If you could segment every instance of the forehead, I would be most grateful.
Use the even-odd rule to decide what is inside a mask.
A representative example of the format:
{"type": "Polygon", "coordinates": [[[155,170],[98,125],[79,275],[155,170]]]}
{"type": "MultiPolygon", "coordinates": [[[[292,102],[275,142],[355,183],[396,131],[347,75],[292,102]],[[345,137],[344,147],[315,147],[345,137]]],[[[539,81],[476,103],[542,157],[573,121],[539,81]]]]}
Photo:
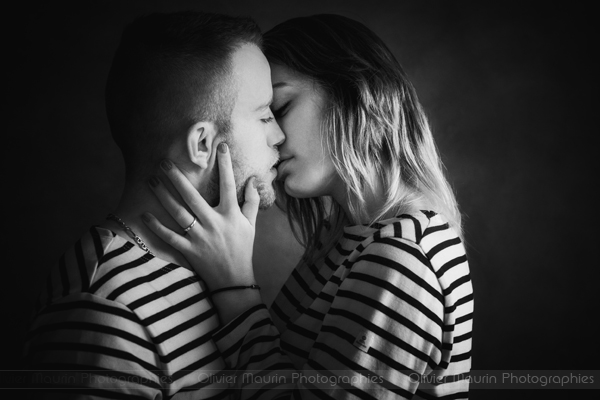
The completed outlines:
{"type": "Polygon", "coordinates": [[[262,52],[256,45],[246,44],[236,50],[232,56],[232,74],[237,90],[237,99],[235,108],[239,111],[251,111],[255,109],[266,102],[270,101],[272,94],[270,67],[268,62],[262,52]]]}
{"type": "Polygon", "coordinates": [[[288,67],[280,64],[271,64],[271,76],[273,85],[280,83],[288,83],[297,81],[301,80],[300,75],[288,67]]]}
{"type": "Polygon", "coordinates": [[[275,95],[279,92],[299,91],[305,91],[318,90],[319,86],[313,79],[294,70],[286,66],[279,64],[271,64],[271,78],[275,95]]]}

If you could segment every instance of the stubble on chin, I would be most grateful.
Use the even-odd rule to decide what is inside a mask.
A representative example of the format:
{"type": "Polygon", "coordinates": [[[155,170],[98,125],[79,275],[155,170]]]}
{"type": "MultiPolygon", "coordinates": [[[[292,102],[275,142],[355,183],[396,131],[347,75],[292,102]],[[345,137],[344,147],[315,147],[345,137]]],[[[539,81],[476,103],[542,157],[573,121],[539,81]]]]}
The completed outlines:
{"type": "MultiPolygon", "coordinates": [[[[241,206],[245,201],[245,190],[251,178],[254,177],[254,181],[259,195],[259,209],[264,210],[269,208],[275,203],[276,197],[275,190],[273,182],[266,182],[255,175],[247,176],[244,169],[236,159],[232,159],[234,177],[236,184],[236,193],[238,204],[241,206]]],[[[218,205],[220,201],[219,171],[216,167],[209,180],[205,193],[205,198],[208,203],[214,206],[218,205]]]]}
{"type": "MultiPolygon", "coordinates": [[[[263,210],[267,209],[273,205],[276,199],[274,187],[273,187],[272,183],[268,183],[261,180],[260,181],[258,177],[254,176],[255,180],[254,180],[256,189],[257,189],[259,196],[259,209],[263,210]]],[[[250,180],[251,177],[246,179],[244,183],[238,184],[236,188],[238,204],[242,205],[245,201],[245,190],[250,180]]]]}
{"type": "Polygon", "coordinates": [[[263,210],[267,209],[273,205],[276,199],[275,190],[272,183],[268,183],[263,181],[259,181],[257,185],[256,184],[260,200],[259,205],[259,209],[263,210]]]}
{"type": "Polygon", "coordinates": [[[254,177],[255,186],[257,189],[259,196],[259,209],[267,209],[273,205],[275,201],[275,190],[272,182],[267,182],[262,179],[256,174],[252,174],[243,162],[243,156],[237,153],[237,148],[230,145],[231,156],[235,182],[236,182],[237,201],[240,206],[245,203],[245,191],[246,187],[249,183],[250,179],[254,177]]]}

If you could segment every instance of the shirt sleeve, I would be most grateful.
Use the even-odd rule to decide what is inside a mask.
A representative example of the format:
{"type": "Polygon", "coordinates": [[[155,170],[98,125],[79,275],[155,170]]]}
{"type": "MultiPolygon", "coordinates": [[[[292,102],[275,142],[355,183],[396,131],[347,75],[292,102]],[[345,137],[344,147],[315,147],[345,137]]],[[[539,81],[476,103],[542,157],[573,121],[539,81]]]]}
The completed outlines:
{"type": "Polygon", "coordinates": [[[340,399],[369,398],[386,399],[411,398],[418,389],[420,378],[436,368],[442,357],[443,316],[444,308],[443,296],[435,274],[427,264],[427,260],[417,245],[412,242],[393,239],[388,243],[371,243],[347,270],[345,276],[335,277],[339,285],[333,293],[322,292],[319,296],[332,297],[331,307],[324,317],[322,327],[302,371],[287,370],[274,372],[276,368],[288,368],[289,362],[281,350],[278,333],[265,307],[258,306],[241,315],[221,330],[215,340],[230,368],[240,370],[241,374],[252,370],[259,373],[284,375],[288,379],[286,389],[293,388],[293,398],[333,398],[340,399]]]}
{"type": "Polygon", "coordinates": [[[240,399],[277,399],[290,398],[294,387],[293,383],[295,371],[293,365],[281,349],[279,333],[273,324],[269,313],[264,303],[251,308],[234,319],[213,335],[213,339],[221,352],[227,366],[233,375],[234,388],[240,399]]]}
{"type": "Polygon", "coordinates": [[[413,242],[393,238],[383,242],[374,242],[368,245],[356,260],[339,278],[340,282],[332,300],[331,306],[323,321],[322,327],[302,371],[306,390],[321,395],[327,395],[340,399],[361,397],[383,399],[412,398],[418,390],[421,379],[437,367],[442,357],[442,346],[444,305],[442,292],[436,277],[419,247],[413,242]]]}
{"type": "Polygon", "coordinates": [[[122,304],[104,299],[89,293],[78,293],[66,297],[42,309],[34,320],[26,341],[25,356],[30,372],[30,385],[34,390],[35,398],[87,399],[106,398],[137,398],[151,399],[164,397],[163,388],[164,378],[156,349],[147,330],[139,321],[135,314],[122,304]]]}

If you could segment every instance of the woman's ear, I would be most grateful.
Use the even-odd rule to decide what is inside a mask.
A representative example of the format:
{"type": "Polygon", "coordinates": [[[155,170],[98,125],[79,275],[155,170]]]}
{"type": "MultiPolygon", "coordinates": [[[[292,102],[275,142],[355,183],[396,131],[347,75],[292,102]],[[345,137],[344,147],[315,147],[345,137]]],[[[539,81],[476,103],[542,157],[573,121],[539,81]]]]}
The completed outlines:
{"type": "Polygon", "coordinates": [[[216,130],[214,124],[210,122],[202,121],[193,125],[188,131],[186,146],[187,154],[191,162],[197,165],[202,169],[206,169],[213,149],[213,142],[216,137],[216,130]]]}

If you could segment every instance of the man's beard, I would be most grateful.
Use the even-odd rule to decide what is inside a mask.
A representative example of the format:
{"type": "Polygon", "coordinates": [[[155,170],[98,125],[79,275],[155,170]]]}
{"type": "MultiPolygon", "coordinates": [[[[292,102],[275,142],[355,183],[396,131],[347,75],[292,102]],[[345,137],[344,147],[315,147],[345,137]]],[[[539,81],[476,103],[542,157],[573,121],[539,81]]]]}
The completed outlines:
{"type": "MultiPolygon", "coordinates": [[[[236,186],[236,192],[238,203],[241,206],[245,201],[245,191],[246,187],[249,183],[250,178],[254,177],[254,183],[260,197],[259,206],[260,209],[266,209],[273,205],[276,199],[275,190],[272,182],[266,182],[254,171],[250,171],[243,161],[244,159],[243,155],[237,151],[236,147],[231,145],[231,141],[225,141],[228,145],[230,152],[236,186]]],[[[219,175],[218,163],[215,167],[207,185],[207,195],[213,204],[217,204],[220,196],[219,175]]],[[[274,165],[277,160],[273,160],[274,165]]],[[[265,176],[269,171],[267,169],[265,176]]]]}

